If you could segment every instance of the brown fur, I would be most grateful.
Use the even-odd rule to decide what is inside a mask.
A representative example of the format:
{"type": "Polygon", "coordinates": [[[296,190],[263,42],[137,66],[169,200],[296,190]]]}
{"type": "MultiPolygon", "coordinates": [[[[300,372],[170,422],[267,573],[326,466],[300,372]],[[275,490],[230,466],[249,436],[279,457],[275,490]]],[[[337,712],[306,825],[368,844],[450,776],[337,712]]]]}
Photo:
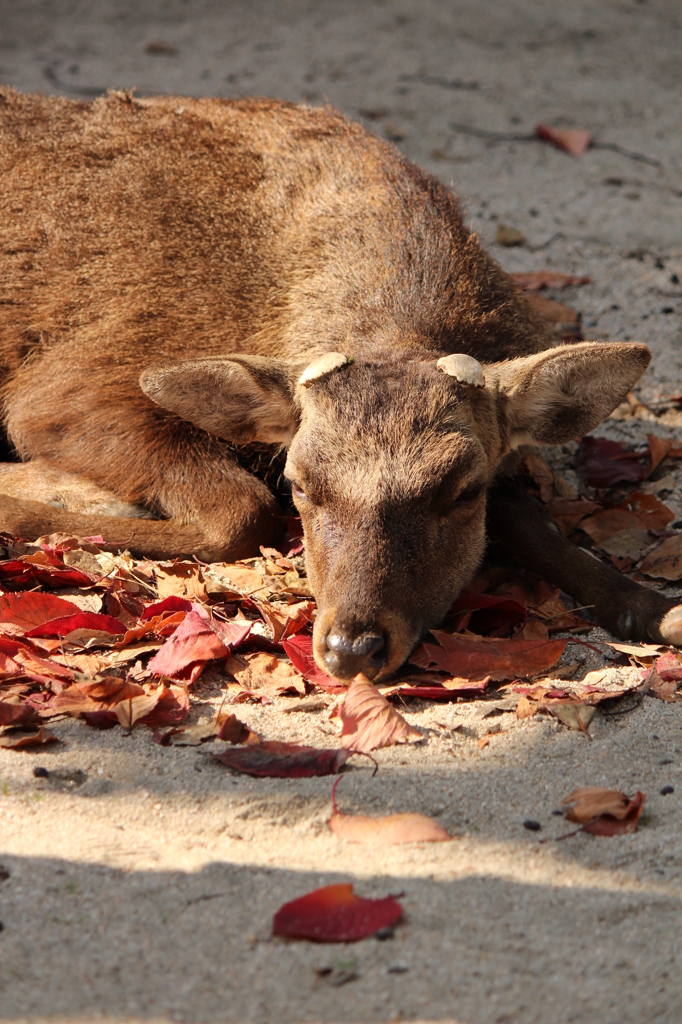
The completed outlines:
{"type": "Polygon", "coordinates": [[[331,671],[347,676],[358,658],[329,660],[325,645],[332,626],[351,639],[385,637],[380,670],[386,674],[402,662],[421,631],[435,623],[478,566],[485,546],[485,489],[507,451],[517,443],[563,441],[591,428],[619,402],[649,361],[645,346],[584,345],[549,351],[549,337],[523,296],[463,225],[455,195],[382,142],[334,112],[260,100],[138,99],[118,92],[88,104],[0,90],[0,342],[6,429],[21,458],[79,476],[97,489],[96,511],[110,508],[102,493],[165,518],[93,517],[71,503],[68,512],[36,501],[55,490],[49,475],[35,476],[25,500],[8,484],[0,501],[0,528],[30,536],[53,529],[103,534],[154,557],[194,552],[209,559],[244,557],[277,538],[277,505],[268,487],[236,459],[233,443],[290,444],[287,467],[305,526],[308,570],[319,605],[315,657],[331,671]],[[435,368],[438,355],[466,352],[485,364],[485,388],[460,384],[435,368]],[[310,360],[334,349],[352,356],[355,362],[304,389],[295,383],[310,360]],[[481,493],[458,501],[458,495],[478,485],[481,493]]]}

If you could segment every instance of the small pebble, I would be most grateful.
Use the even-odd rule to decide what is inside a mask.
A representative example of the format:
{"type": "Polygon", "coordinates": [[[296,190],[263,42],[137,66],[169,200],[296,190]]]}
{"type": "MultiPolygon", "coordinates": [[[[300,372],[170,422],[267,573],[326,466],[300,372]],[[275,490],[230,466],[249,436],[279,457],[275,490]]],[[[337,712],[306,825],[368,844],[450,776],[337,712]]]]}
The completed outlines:
{"type": "Polygon", "coordinates": [[[533,831],[537,831],[541,830],[541,824],[537,821],[533,819],[526,819],[523,823],[523,827],[528,830],[533,831]]]}
{"type": "Polygon", "coordinates": [[[555,816],[562,816],[564,815],[564,811],[560,809],[555,809],[550,813],[555,816]]]}
{"type": "Polygon", "coordinates": [[[409,971],[408,965],[401,963],[397,963],[392,965],[388,968],[388,974],[401,974],[405,973],[409,971]]]}
{"type": "Polygon", "coordinates": [[[674,763],[673,759],[669,758],[666,758],[659,760],[659,765],[665,765],[672,764],[674,763]]]}
{"type": "Polygon", "coordinates": [[[374,934],[374,938],[380,941],[384,941],[393,938],[393,934],[394,930],[392,926],[388,926],[379,930],[374,934]]]}
{"type": "Polygon", "coordinates": [[[674,787],[671,785],[665,785],[660,791],[660,795],[668,795],[674,793],[674,787]]]}
{"type": "Polygon", "coordinates": [[[49,774],[48,770],[44,767],[40,766],[33,767],[33,773],[34,777],[39,778],[48,778],[49,774]]]}

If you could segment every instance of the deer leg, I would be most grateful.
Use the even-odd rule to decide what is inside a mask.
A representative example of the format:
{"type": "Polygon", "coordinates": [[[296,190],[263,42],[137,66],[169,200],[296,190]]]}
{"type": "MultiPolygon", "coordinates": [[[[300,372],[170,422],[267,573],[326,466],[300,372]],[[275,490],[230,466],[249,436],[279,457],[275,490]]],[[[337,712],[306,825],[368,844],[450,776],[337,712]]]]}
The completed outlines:
{"type": "Polygon", "coordinates": [[[553,519],[540,503],[531,497],[514,480],[505,480],[492,486],[488,496],[488,531],[490,556],[505,563],[519,565],[536,572],[571,595],[581,606],[589,608],[598,623],[622,639],[682,645],[682,603],[632,581],[563,537],[553,519]]]}
{"type": "Polygon", "coordinates": [[[212,467],[211,487],[193,487],[188,495],[180,484],[173,488],[172,509],[164,510],[170,518],[148,518],[149,513],[85,479],[69,473],[62,473],[41,460],[34,463],[0,465],[0,531],[32,540],[43,534],[62,533],[83,536],[102,534],[108,547],[127,549],[138,555],[161,559],[195,554],[205,561],[228,561],[257,554],[261,544],[271,545],[277,543],[279,530],[278,509],[274,498],[262,482],[236,465],[212,467]]]}

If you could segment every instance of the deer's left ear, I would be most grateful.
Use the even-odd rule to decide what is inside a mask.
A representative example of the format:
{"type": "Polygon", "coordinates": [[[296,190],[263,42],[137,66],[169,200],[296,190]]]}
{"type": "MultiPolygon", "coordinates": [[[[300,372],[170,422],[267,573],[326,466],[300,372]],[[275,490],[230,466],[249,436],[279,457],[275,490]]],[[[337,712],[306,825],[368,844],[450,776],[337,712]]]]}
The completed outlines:
{"type": "Polygon", "coordinates": [[[504,404],[509,430],[509,439],[512,447],[528,443],[557,444],[578,438],[598,425],[626,396],[649,364],[651,353],[645,344],[585,342],[562,346],[529,356],[485,367],[486,386],[497,388],[507,398],[504,404]]]}

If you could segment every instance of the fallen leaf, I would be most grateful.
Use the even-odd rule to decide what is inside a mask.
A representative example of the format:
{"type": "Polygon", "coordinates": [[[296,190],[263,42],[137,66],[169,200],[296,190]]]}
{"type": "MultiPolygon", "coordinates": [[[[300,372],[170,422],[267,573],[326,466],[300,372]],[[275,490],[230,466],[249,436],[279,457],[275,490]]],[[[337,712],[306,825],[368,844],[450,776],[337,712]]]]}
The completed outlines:
{"type": "Polygon", "coordinates": [[[634,832],[645,802],[645,795],[638,791],[632,798],[619,791],[606,789],[599,787],[583,787],[572,792],[562,802],[562,806],[567,808],[565,815],[568,820],[582,825],[584,831],[597,835],[607,836],[634,832]]]}
{"type": "Polygon", "coordinates": [[[219,570],[221,576],[225,576],[230,582],[236,590],[246,596],[265,589],[265,580],[262,574],[256,570],[243,565],[231,564],[221,564],[218,566],[213,566],[214,571],[219,570]]]}
{"type": "Polygon", "coordinates": [[[330,830],[346,841],[368,844],[391,845],[418,842],[450,841],[451,837],[434,819],[418,813],[402,813],[376,817],[361,815],[347,815],[339,812],[336,803],[336,790],[340,777],[332,787],[332,805],[333,811],[329,824],[330,830]]]}
{"type": "Polygon", "coordinates": [[[192,602],[188,599],[174,595],[170,595],[162,600],[146,606],[140,617],[144,621],[156,618],[168,612],[188,612],[192,610],[192,602]]]}
{"type": "Polygon", "coordinates": [[[609,488],[620,482],[639,482],[644,478],[644,472],[640,455],[634,452],[627,452],[618,442],[589,435],[582,439],[576,455],[576,469],[588,485],[601,488],[609,488]]]}
{"type": "Polygon", "coordinates": [[[682,681],[682,667],[678,652],[668,652],[657,658],[655,666],[658,673],[665,680],[669,680],[682,681]]]}
{"type": "Polygon", "coordinates": [[[522,233],[516,228],[501,223],[497,226],[495,238],[496,243],[505,246],[510,247],[522,245],[526,242],[522,233]]]}
{"type": "Polygon", "coordinates": [[[563,535],[568,536],[575,527],[584,519],[601,508],[600,504],[583,499],[569,499],[561,497],[556,497],[547,502],[547,509],[557,523],[563,535]]]}
{"type": "Polygon", "coordinates": [[[402,918],[402,906],[391,896],[380,899],[367,899],[355,895],[352,883],[340,883],[321,888],[283,905],[276,913],[273,920],[273,935],[288,938],[301,938],[321,942],[349,942],[361,940],[385,929],[391,928],[402,918]]]}
{"type": "Polygon", "coordinates": [[[156,582],[156,588],[161,599],[173,596],[192,601],[205,603],[208,598],[201,566],[194,562],[185,562],[180,561],[173,563],[154,563],[156,582]]]}
{"type": "Polygon", "coordinates": [[[596,544],[600,545],[615,534],[625,530],[663,530],[675,517],[674,513],[654,496],[635,491],[619,505],[613,508],[606,508],[581,521],[581,529],[585,531],[596,544]]]}
{"type": "Polygon", "coordinates": [[[352,752],[346,749],[318,748],[274,741],[265,741],[233,749],[229,748],[221,753],[209,755],[227,766],[244,773],[260,777],[298,778],[339,774],[352,752]]]}
{"type": "Polygon", "coordinates": [[[537,485],[540,491],[540,497],[543,502],[549,502],[554,496],[554,476],[553,472],[544,460],[534,453],[525,457],[522,463],[522,467],[537,485]]]}
{"type": "Polygon", "coordinates": [[[536,135],[541,139],[549,142],[557,148],[574,156],[578,156],[585,152],[591,144],[591,138],[589,132],[579,129],[568,129],[556,128],[543,124],[538,124],[535,129],[536,135]]]}
{"type": "Polygon", "coordinates": [[[221,722],[217,736],[218,739],[235,745],[239,745],[247,743],[252,744],[261,742],[261,737],[240,720],[233,714],[227,714],[221,722]]]}
{"type": "Polygon", "coordinates": [[[616,532],[598,545],[601,550],[617,559],[627,559],[633,564],[639,560],[655,544],[649,531],[641,529],[624,529],[616,532]]]}
{"type": "MultiPolygon", "coordinates": [[[[212,628],[211,622],[195,611],[188,612],[183,621],[171,636],[150,661],[147,667],[152,672],[172,677],[176,677],[184,673],[193,666],[204,664],[210,660],[228,656],[229,649],[212,628]]],[[[237,646],[239,642],[247,636],[251,627],[251,622],[245,622],[239,629],[232,646],[237,646]]]]}
{"type": "Polygon", "coordinates": [[[422,644],[410,658],[410,663],[427,670],[433,664],[439,670],[467,679],[482,679],[487,676],[496,681],[533,676],[547,671],[559,660],[565,649],[567,640],[527,640],[514,638],[506,639],[480,637],[469,634],[449,634],[438,631],[431,631],[439,645],[422,644]]]}
{"type": "Polygon", "coordinates": [[[398,743],[411,742],[422,739],[422,734],[414,727],[408,724],[400,714],[364,675],[360,674],[351,681],[339,713],[342,723],[341,743],[345,749],[364,752],[398,743]]]}
{"type": "Polygon", "coordinates": [[[270,696],[288,694],[303,696],[306,691],[305,682],[301,674],[289,661],[268,652],[262,651],[242,656],[233,655],[226,661],[225,670],[239,682],[245,690],[263,690],[270,696]]]}
{"type": "Polygon", "coordinates": [[[565,726],[571,730],[585,733],[596,712],[596,707],[582,702],[569,700],[564,702],[554,701],[548,701],[546,706],[548,711],[565,726]]]}
{"type": "Polygon", "coordinates": [[[26,638],[41,637],[64,637],[76,631],[84,631],[85,635],[102,633],[120,635],[125,634],[125,627],[121,621],[110,616],[91,612],[79,612],[50,620],[35,627],[25,633],[26,638]]]}
{"type": "Polygon", "coordinates": [[[291,606],[276,606],[266,600],[261,602],[255,602],[260,613],[273,630],[273,642],[277,643],[281,640],[298,633],[309,625],[312,619],[312,613],[315,607],[315,603],[311,601],[300,602],[291,606]]]}
{"type": "Polygon", "coordinates": [[[37,727],[40,725],[40,720],[38,715],[34,708],[28,705],[20,703],[15,704],[4,700],[0,700],[0,727],[8,726],[37,727]]]}
{"type": "Polygon", "coordinates": [[[325,674],[317,665],[314,659],[312,637],[300,635],[296,635],[282,641],[282,647],[294,666],[310,682],[324,690],[331,693],[345,692],[348,687],[325,674]]]}
{"type": "Polygon", "coordinates": [[[671,450],[674,442],[670,439],[663,439],[651,434],[647,434],[647,438],[649,443],[649,449],[650,467],[647,476],[650,476],[671,450]]]}
{"type": "Polygon", "coordinates": [[[446,701],[455,700],[459,697],[475,697],[483,694],[491,680],[489,675],[479,682],[456,677],[446,678],[440,676],[437,682],[430,683],[412,682],[409,678],[396,685],[385,687],[381,687],[380,692],[387,698],[399,697],[400,699],[411,698],[446,701]]]}
{"type": "Polygon", "coordinates": [[[56,565],[47,562],[37,564],[29,562],[28,557],[24,558],[0,562],[0,582],[11,584],[15,587],[36,581],[48,586],[57,587],[91,586],[97,579],[76,569],[68,568],[58,561],[56,565]]]}
{"type": "Polygon", "coordinates": [[[577,325],[579,321],[578,313],[568,305],[549,299],[534,292],[530,292],[526,297],[535,312],[545,320],[555,324],[577,325]]]}
{"type": "Polygon", "coordinates": [[[163,689],[159,686],[156,690],[126,699],[115,704],[112,710],[121,726],[130,731],[136,723],[148,716],[158,704],[163,694],[163,689]]]}
{"type": "Polygon", "coordinates": [[[14,732],[8,732],[0,735],[0,747],[8,749],[29,749],[33,747],[54,743],[61,742],[57,736],[42,726],[36,733],[14,732]]]}
{"type": "Polygon", "coordinates": [[[27,629],[31,629],[53,619],[73,614],[73,605],[68,601],[51,594],[32,591],[31,592],[9,593],[0,596],[0,629],[4,632],[10,634],[23,634],[27,629]]]}
{"type": "Polygon", "coordinates": [[[476,634],[499,636],[508,636],[516,625],[526,621],[528,615],[526,607],[520,602],[509,597],[475,592],[468,590],[463,592],[450,608],[450,614],[459,614],[456,625],[456,631],[467,629],[476,634]]]}
{"type": "Polygon", "coordinates": [[[675,699],[677,691],[679,685],[679,681],[673,678],[664,679],[659,674],[655,668],[652,668],[646,678],[646,692],[650,695],[662,700],[671,701],[675,699]]]}
{"type": "Polygon", "coordinates": [[[581,286],[590,283],[592,279],[586,276],[580,277],[546,270],[534,272],[522,273],[515,273],[511,275],[518,287],[527,290],[534,291],[549,288],[561,289],[569,287],[581,286]]]}
{"type": "Polygon", "coordinates": [[[640,573],[653,578],[661,578],[673,581],[682,579],[682,534],[678,534],[665,540],[653,551],[649,553],[639,567],[640,573]]]}
{"type": "Polygon", "coordinates": [[[140,719],[140,723],[150,728],[155,729],[168,726],[176,726],[183,722],[189,711],[189,697],[186,687],[170,685],[163,687],[161,695],[158,701],[151,711],[140,719]]]}

